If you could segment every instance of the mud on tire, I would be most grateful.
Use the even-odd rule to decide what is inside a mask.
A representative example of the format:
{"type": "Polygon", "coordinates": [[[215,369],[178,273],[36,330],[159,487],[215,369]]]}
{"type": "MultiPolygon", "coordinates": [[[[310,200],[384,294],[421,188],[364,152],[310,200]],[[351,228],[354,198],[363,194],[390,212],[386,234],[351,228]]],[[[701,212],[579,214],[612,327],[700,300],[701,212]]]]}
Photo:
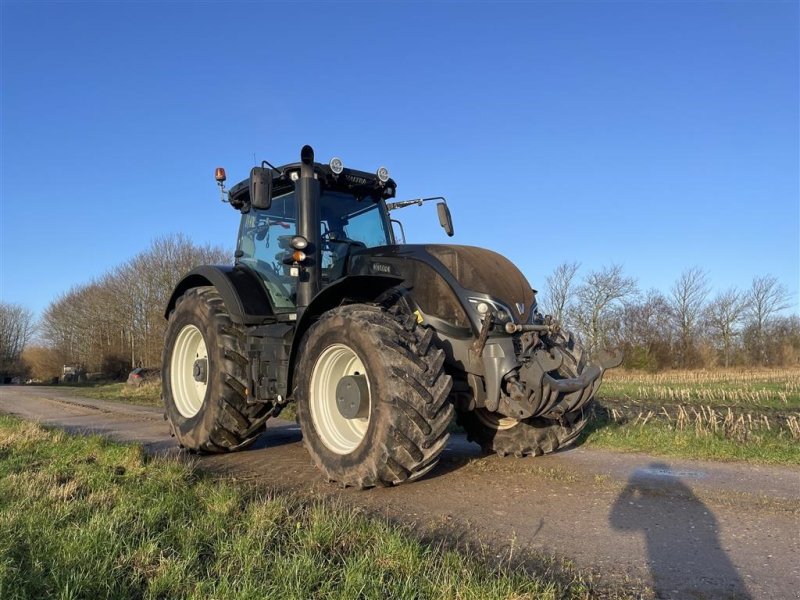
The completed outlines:
{"type": "Polygon", "coordinates": [[[536,417],[518,421],[507,429],[492,426],[488,423],[499,416],[482,409],[468,412],[457,412],[457,422],[464,428],[468,440],[479,444],[485,452],[498,454],[502,456],[513,455],[519,457],[544,455],[568,446],[575,441],[585,426],[591,409],[578,411],[568,414],[560,421],[536,417]]]}
{"type": "MultiPolygon", "coordinates": [[[[245,348],[245,335],[242,327],[232,321],[218,292],[212,287],[198,287],[190,290],[178,299],[169,319],[162,359],[162,395],[172,433],[178,440],[181,446],[193,451],[216,453],[238,450],[252,444],[264,429],[264,424],[272,413],[272,405],[262,403],[248,403],[246,393],[248,385],[248,361],[245,348]],[[182,362],[173,360],[176,344],[183,331],[193,331],[193,327],[201,332],[207,353],[207,384],[202,403],[195,414],[188,416],[182,413],[175,401],[182,402],[176,395],[181,393],[176,378],[181,375],[173,370],[173,364],[182,362]]],[[[191,413],[184,401],[181,405],[184,413],[191,413]]]]}
{"type": "MultiPolygon", "coordinates": [[[[570,445],[578,438],[592,412],[592,400],[580,409],[567,414],[559,420],[535,417],[523,420],[509,419],[481,408],[468,412],[457,412],[457,422],[465,430],[468,440],[479,444],[485,452],[498,454],[502,456],[511,455],[519,457],[531,455],[536,456],[550,453],[570,445]]],[[[557,372],[550,373],[557,378],[575,378],[584,370],[585,360],[582,347],[573,334],[563,330],[553,337],[551,345],[559,349],[564,356],[564,360],[557,372]]]]}
{"type": "Polygon", "coordinates": [[[444,371],[444,352],[435,346],[433,331],[418,325],[414,316],[398,310],[391,312],[374,305],[356,304],[337,308],[323,315],[306,333],[300,347],[297,370],[297,411],[305,445],[317,466],[329,480],[348,486],[366,488],[378,485],[394,485],[421,477],[435,466],[449,438],[448,426],[452,419],[453,408],[448,399],[453,380],[444,371]],[[362,426],[361,439],[351,437],[352,448],[337,448],[331,440],[333,434],[318,420],[325,417],[321,402],[333,403],[332,410],[336,410],[336,397],[323,397],[318,380],[324,374],[327,355],[339,348],[348,349],[356,356],[353,360],[364,367],[368,388],[369,414],[362,426]]]}

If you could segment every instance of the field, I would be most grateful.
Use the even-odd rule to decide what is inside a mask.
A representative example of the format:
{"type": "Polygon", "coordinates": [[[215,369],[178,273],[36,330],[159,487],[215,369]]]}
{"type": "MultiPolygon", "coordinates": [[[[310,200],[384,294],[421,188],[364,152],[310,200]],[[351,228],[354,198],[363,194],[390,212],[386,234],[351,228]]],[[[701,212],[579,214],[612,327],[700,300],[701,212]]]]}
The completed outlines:
{"type": "MultiPolygon", "coordinates": [[[[592,586],[569,566],[554,562],[538,570],[489,555],[489,562],[474,553],[459,552],[437,543],[421,543],[403,528],[330,501],[287,495],[216,479],[195,470],[190,463],[146,456],[140,447],[113,443],[99,437],[73,436],[0,415],[0,597],[9,600],[27,598],[433,598],[485,599],[582,598],[595,596],[592,586]]],[[[624,591],[614,591],[604,597],[628,597],[624,591]]]]}
{"type": "Polygon", "coordinates": [[[689,371],[675,371],[653,374],[628,371],[612,371],[608,373],[600,390],[596,418],[584,436],[584,443],[602,447],[706,459],[743,460],[768,463],[800,464],[800,368],[788,369],[689,371]]]}
{"type": "Polygon", "coordinates": [[[718,369],[711,371],[673,371],[652,374],[636,371],[612,370],[605,375],[601,395],[606,398],[652,403],[663,403],[749,408],[755,409],[798,410],[800,406],[800,368],[788,369],[762,369],[758,370],[718,369]]]}
{"type": "MultiPolygon", "coordinates": [[[[800,464],[800,368],[751,370],[675,371],[654,374],[636,371],[614,370],[607,373],[598,395],[599,400],[594,418],[579,442],[591,446],[685,457],[721,460],[737,460],[781,464],[800,464]]],[[[136,389],[122,383],[75,386],[76,392],[88,397],[160,406],[160,383],[149,382],[136,389]]],[[[285,419],[294,420],[293,405],[289,405],[280,416],[285,419]]]]}

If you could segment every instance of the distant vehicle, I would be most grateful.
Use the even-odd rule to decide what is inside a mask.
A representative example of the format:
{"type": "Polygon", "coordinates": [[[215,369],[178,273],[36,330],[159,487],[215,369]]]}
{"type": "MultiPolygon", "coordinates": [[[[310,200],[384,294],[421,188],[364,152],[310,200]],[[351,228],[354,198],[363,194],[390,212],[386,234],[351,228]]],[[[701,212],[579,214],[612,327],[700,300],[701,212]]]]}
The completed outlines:
{"type": "Polygon", "coordinates": [[[130,372],[126,383],[135,387],[139,387],[143,383],[157,379],[160,372],[158,369],[136,368],[130,372]]]}
{"type": "Polygon", "coordinates": [[[86,375],[85,371],[81,366],[64,365],[62,369],[62,374],[61,381],[67,383],[73,383],[85,381],[86,375]]]}

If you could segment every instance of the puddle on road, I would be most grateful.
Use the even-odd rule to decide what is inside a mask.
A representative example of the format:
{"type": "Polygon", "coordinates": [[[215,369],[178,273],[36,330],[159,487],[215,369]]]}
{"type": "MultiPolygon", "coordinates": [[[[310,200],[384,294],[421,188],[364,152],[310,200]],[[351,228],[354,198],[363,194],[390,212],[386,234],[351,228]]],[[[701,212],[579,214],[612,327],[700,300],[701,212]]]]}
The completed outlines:
{"type": "Polygon", "coordinates": [[[683,470],[676,470],[667,468],[647,467],[635,469],[633,474],[656,477],[673,478],[704,479],[703,478],[707,477],[707,473],[701,471],[683,470]]]}

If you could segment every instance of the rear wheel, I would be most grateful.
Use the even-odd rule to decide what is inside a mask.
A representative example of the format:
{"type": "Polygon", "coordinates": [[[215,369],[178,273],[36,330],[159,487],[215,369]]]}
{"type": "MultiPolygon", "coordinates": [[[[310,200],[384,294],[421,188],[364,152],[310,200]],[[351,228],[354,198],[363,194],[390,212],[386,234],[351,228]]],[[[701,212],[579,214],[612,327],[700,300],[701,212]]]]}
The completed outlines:
{"type": "Polygon", "coordinates": [[[443,371],[444,353],[433,344],[433,332],[419,326],[412,315],[394,314],[376,306],[357,304],[336,308],[323,315],[306,333],[300,349],[297,370],[297,412],[305,445],[316,464],[329,480],[360,488],[397,484],[421,477],[435,466],[449,436],[447,429],[454,410],[447,399],[453,382],[443,371]]]}
{"type": "Polygon", "coordinates": [[[170,314],[162,360],[162,395],[173,435],[177,437],[181,446],[193,451],[212,452],[225,452],[240,449],[254,442],[263,430],[265,422],[272,413],[272,404],[247,403],[248,370],[243,328],[232,322],[218,293],[213,287],[198,287],[190,290],[178,299],[174,311],[170,314]]]}
{"type": "MultiPolygon", "coordinates": [[[[568,446],[574,442],[586,425],[591,409],[591,404],[587,404],[580,409],[566,414],[559,420],[536,417],[520,420],[509,417],[480,408],[467,412],[458,412],[457,421],[465,430],[468,440],[478,443],[486,452],[507,455],[521,456],[546,454],[568,446]]],[[[553,345],[564,355],[563,364],[552,375],[557,378],[573,378],[579,376],[585,365],[582,347],[570,332],[560,332],[555,338],[553,345]]]]}

